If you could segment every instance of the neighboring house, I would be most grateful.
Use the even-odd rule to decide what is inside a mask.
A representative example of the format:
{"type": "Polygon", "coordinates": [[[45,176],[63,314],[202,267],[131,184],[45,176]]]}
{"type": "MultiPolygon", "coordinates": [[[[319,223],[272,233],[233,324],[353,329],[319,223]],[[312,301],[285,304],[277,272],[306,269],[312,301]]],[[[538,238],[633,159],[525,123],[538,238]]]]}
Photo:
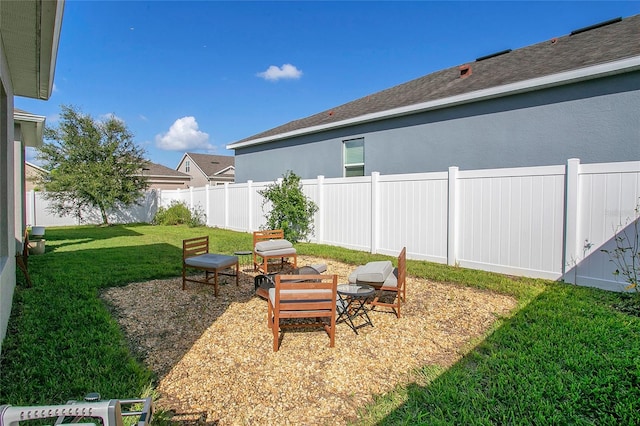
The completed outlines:
{"type": "Polygon", "coordinates": [[[209,184],[213,186],[218,185],[222,185],[225,183],[233,183],[235,180],[235,160],[233,156],[227,156],[203,154],[191,153],[185,153],[176,169],[191,176],[192,178],[190,187],[202,187],[209,184]]]}
{"type": "Polygon", "coordinates": [[[143,176],[147,178],[149,185],[149,189],[185,189],[190,186],[191,176],[181,172],[159,164],[149,162],[142,171],[143,176]]]}
{"type": "Polygon", "coordinates": [[[375,171],[384,174],[394,174],[445,171],[451,166],[467,169],[479,169],[563,164],[570,158],[580,158],[582,163],[640,160],[640,14],[629,18],[612,20],[574,31],[570,34],[512,51],[508,50],[478,58],[474,61],[439,71],[308,117],[291,122],[230,144],[226,148],[235,150],[236,166],[236,182],[275,180],[290,169],[302,178],[368,175],[375,171]]]}
{"type": "Polygon", "coordinates": [[[0,7],[0,89],[0,206],[0,293],[0,348],[6,332],[16,281],[16,263],[14,259],[17,250],[21,248],[25,228],[24,213],[24,146],[42,147],[42,131],[45,118],[14,109],[14,96],[22,96],[37,99],[47,100],[52,92],[55,66],[64,6],[63,0],[24,0],[20,1],[3,1],[0,7]]]}
{"type": "Polygon", "coordinates": [[[32,163],[25,161],[25,191],[27,192],[35,190],[41,190],[37,185],[37,179],[41,176],[48,174],[48,171],[32,163]]]}

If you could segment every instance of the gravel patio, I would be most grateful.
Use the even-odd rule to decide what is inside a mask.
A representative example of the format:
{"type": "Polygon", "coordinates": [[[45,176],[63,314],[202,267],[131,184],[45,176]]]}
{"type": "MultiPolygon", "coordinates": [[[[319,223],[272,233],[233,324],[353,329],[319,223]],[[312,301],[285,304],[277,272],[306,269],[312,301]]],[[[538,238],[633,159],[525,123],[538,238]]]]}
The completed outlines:
{"type": "MultiPolygon", "coordinates": [[[[246,265],[241,268],[240,286],[236,287],[231,278],[220,289],[220,297],[214,298],[212,286],[191,284],[182,292],[180,278],[150,281],[107,290],[102,295],[121,325],[133,349],[158,376],[157,390],[161,394],[156,406],[175,413],[173,419],[191,423],[218,425],[270,425],[274,424],[343,425],[358,418],[358,409],[373,401],[373,396],[387,392],[397,385],[416,380],[411,371],[426,365],[450,366],[460,359],[463,350],[490,327],[497,317],[505,315],[515,307],[516,301],[511,297],[452,284],[407,277],[407,301],[404,305],[402,319],[380,310],[370,313],[374,327],[361,328],[357,336],[344,322],[337,326],[335,348],[328,348],[329,338],[320,328],[310,331],[286,330],[279,352],[272,352],[272,335],[267,326],[267,302],[254,295],[253,273],[246,265]]],[[[355,267],[326,259],[298,256],[298,266],[327,263],[327,273],[338,275],[341,284],[355,267]]]]}

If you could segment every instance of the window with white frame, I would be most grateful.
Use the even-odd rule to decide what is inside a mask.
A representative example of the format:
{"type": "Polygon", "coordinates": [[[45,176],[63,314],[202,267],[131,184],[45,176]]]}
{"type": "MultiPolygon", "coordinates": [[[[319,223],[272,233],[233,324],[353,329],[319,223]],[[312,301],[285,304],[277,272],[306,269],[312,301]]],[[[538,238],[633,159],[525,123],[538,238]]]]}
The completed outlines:
{"type": "Polygon", "coordinates": [[[186,160],[188,161],[185,161],[185,172],[190,172],[190,161],[186,160]]]}
{"type": "Polygon", "coordinates": [[[344,177],[364,176],[364,138],[356,138],[358,139],[344,140],[344,177]]]}

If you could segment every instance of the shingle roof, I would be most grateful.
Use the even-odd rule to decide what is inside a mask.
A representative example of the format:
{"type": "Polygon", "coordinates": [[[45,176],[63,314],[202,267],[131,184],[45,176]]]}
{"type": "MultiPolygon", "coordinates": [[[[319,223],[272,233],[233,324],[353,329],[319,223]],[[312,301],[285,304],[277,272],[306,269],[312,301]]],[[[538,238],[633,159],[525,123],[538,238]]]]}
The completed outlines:
{"type": "Polygon", "coordinates": [[[226,156],[205,154],[187,153],[187,154],[208,177],[212,177],[227,168],[235,165],[235,158],[232,156],[226,156]]]}
{"type": "Polygon", "coordinates": [[[189,175],[171,168],[158,164],[150,162],[147,162],[144,168],[149,170],[144,170],[144,175],[148,177],[177,177],[190,179],[189,175]]]}
{"type": "Polygon", "coordinates": [[[471,68],[471,74],[461,79],[461,66],[456,66],[441,70],[305,118],[299,119],[235,142],[240,143],[278,135],[315,126],[327,125],[365,115],[440,99],[527,80],[637,56],[640,56],[640,14],[607,25],[570,35],[559,37],[482,60],[467,63],[471,68]]]}

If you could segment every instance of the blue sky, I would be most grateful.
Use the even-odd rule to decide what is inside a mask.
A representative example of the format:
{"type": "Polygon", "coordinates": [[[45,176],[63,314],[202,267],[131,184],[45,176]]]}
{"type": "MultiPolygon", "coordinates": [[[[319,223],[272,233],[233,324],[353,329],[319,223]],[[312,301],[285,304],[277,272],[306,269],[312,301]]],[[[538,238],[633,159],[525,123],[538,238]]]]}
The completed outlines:
{"type": "Polygon", "coordinates": [[[473,61],[478,57],[507,49],[515,49],[563,35],[576,29],[618,17],[626,17],[640,13],[640,1],[537,1],[486,2],[482,1],[337,2],[99,1],[66,0],[53,92],[48,102],[16,97],[15,107],[47,117],[47,125],[56,125],[61,105],[72,105],[99,120],[111,114],[124,121],[150,160],[174,169],[186,151],[233,156],[225,147],[230,143],[299,118],[305,117],[441,69],[473,61]]]}

